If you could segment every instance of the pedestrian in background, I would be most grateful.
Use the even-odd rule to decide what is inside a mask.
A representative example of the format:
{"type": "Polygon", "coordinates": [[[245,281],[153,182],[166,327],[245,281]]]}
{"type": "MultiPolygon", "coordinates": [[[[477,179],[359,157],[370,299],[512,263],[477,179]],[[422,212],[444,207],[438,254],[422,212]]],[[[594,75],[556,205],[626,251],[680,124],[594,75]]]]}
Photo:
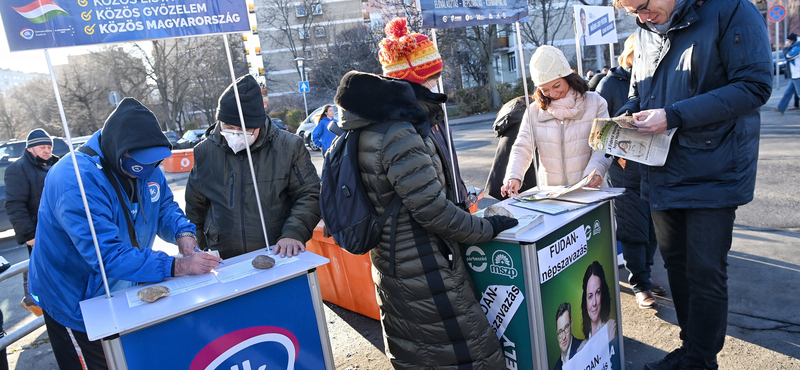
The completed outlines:
{"type": "Polygon", "coordinates": [[[328,129],[329,125],[335,125],[334,110],[332,105],[329,104],[324,106],[318,122],[312,133],[312,140],[317,146],[321,148],[324,155],[330,147],[333,141],[337,136],[328,129]]]}
{"type": "MultiPolygon", "coordinates": [[[[508,198],[501,193],[507,165],[510,153],[513,145],[518,135],[521,125],[528,125],[522,119],[527,107],[524,96],[520,96],[511,100],[502,106],[498,113],[493,125],[493,129],[496,135],[499,139],[494,160],[487,179],[485,190],[488,195],[500,200],[508,198]]],[[[536,186],[536,170],[533,165],[526,171],[519,191],[523,192],[536,186]]],[[[527,101],[531,104],[531,98],[527,101]]]]}
{"type": "Polygon", "coordinates": [[[524,174],[531,165],[536,148],[538,150],[541,162],[537,179],[539,186],[562,186],[574,184],[595,170],[595,176],[587,186],[600,187],[611,160],[601,152],[595,151],[588,145],[588,141],[594,118],[607,118],[608,114],[606,102],[598,93],[588,91],[587,83],[571,69],[563,53],[555,47],[545,45],[538,47],[530,62],[531,76],[537,88],[534,96],[535,102],[525,114],[522,122],[528,122],[527,116],[531,116],[531,125],[526,124],[522,125],[519,134],[514,142],[505,175],[502,195],[512,194],[517,195],[521,187],[524,174]]]}
{"type": "MultiPolygon", "coordinates": [[[[17,243],[26,245],[30,256],[35,243],[39,207],[45,180],[50,169],[60,158],[52,154],[53,141],[49,134],[43,129],[34,129],[27,135],[26,148],[21,157],[7,168],[4,175],[6,187],[5,192],[6,197],[5,208],[14,229],[17,243]]],[[[42,316],[42,311],[30,295],[28,287],[28,272],[23,272],[23,278],[24,296],[20,305],[37,316],[42,316]]]]}
{"type": "Polygon", "coordinates": [[[615,0],[615,6],[636,17],[635,61],[633,65],[631,99],[621,110],[633,112],[634,122],[640,133],[645,135],[660,134],[676,127],[665,164],[658,167],[642,166],[642,196],[649,203],[659,246],[664,260],[679,326],[682,345],[660,360],[646,364],[645,369],[656,370],[687,369],[718,369],[717,355],[724,346],[728,309],[727,254],[730,249],[736,208],[753,200],[759,147],[760,108],[770,99],[773,67],[770,44],[763,16],[754,4],[746,0],[713,1],[651,0],[615,0]]]}
{"type": "Polygon", "coordinates": [[[334,101],[342,113],[339,125],[343,130],[359,130],[358,163],[367,194],[380,215],[398,198],[401,204],[396,217],[396,232],[392,232],[391,222],[384,225],[382,240],[370,253],[387,354],[395,369],[418,369],[422,368],[491,370],[505,368],[505,360],[500,342],[482,310],[461,253],[461,242],[470,244],[489,241],[501,231],[516,225],[516,220],[506,217],[481,218],[472,215],[454,203],[453,180],[447,153],[432,129],[443,117],[442,105],[448,96],[433,91],[442,70],[442,59],[434,44],[425,35],[409,32],[405,18],[397,18],[386,24],[386,37],[380,43],[379,57],[385,77],[351,70],[342,79],[334,101]]]}
{"type": "MultiPolygon", "coordinates": [[[[795,107],[797,104],[798,94],[800,91],[800,61],[797,60],[798,55],[800,55],[800,43],[797,42],[797,35],[793,33],[787,37],[786,44],[788,46],[783,49],[784,56],[786,60],[785,70],[790,79],[790,83],[786,88],[777,108],[772,108],[772,110],[783,114],[794,97],[795,101],[795,107]]],[[[798,109],[796,108],[788,108],[791,109],[798,109]]]]}
{"type": "MultiPolygon", "coordinates": [[[[615,199],[616,239],[621,244],[626,267],[629,273],[629,281],[639,308],[655,308],[658,304],[653,294],[662,295],[666,293],[665,289],[651,278],[651,267],[654,263],[654,257],[657,247],[656,237],[648,203],[641,198],[640,191],[641,176],[639,163],[615,157],[609,169],[609,182],[611,186],[626,188],[625,192],[615,199]]],[[[616,116],[618,111],[627,102],[630,84],[630,73],[634,59],[634,33],[624,43],[625,47],[618,59],[619,67],[613,68],[608,76],[601,81],[597,91],[608,103],[609,115],[616,116]]]]}

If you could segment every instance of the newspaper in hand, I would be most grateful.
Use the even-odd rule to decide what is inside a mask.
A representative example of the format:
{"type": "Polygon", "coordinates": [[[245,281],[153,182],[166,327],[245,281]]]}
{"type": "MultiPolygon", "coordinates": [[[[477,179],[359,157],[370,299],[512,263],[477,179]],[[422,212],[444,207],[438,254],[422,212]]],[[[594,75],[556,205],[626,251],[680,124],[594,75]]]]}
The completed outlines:
{"type": "Polygon", "coordinates": [[[592,129],[589,139],[589,145],[594,149],[618,157],[652,166],[663,166],[667,157],[671,140],[676,129],[671,129],[661,134],[647,135],[640,134],[636,128],[633,117],[618,117],[616,118],[598,118],[594,120],[592,129]]]}

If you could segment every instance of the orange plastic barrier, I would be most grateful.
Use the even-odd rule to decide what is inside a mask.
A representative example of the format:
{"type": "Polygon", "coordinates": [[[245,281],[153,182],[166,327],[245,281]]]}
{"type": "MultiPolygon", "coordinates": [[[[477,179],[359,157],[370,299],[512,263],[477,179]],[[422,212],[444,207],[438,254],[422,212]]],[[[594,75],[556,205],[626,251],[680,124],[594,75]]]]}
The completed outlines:
{"type": "MultiPolygon", "coordinates": [[[[317,268],[321,293],[323,300],[374,319],[380,320],[380,313],[377,303],[376,294],[371,272],[371,261],[368,254],[360,255],[354,255],[347,252],[338,246],[333,238],[324,236],[324,221],[320,221],[314,230],[312,238],[306,244],[307,251],[329,258],[330,263],[317,268]]],[[[470,208],[470,213],[478,211],[477,200],[483,198],[483,190],[476,197],[475,202],[470,208]]]]}
{"type": "Polygon", "coordinates": [[[323,237],[324,222],[320,221],[315,229],[311,240],[306,243],[307,250],[314,253],[328,258],[330,263],[317,268],[322,298],[324,300],[365,316],[378,320],[380,319],[380,313],[377,304],[376,294],[371,273],[371,262],[368,253],[363,255],[354,255],[347,252],[338,246],[332,237],[323,237]]]}
{"type": "Polygon", "coordinates": [[[194,162],[193,149],[186,149],[182,150],[173,150],[171,156],[167,158],[163,161],[164,171],[169,173],[186,172],[190,171],[192,169],[194,162]]]}

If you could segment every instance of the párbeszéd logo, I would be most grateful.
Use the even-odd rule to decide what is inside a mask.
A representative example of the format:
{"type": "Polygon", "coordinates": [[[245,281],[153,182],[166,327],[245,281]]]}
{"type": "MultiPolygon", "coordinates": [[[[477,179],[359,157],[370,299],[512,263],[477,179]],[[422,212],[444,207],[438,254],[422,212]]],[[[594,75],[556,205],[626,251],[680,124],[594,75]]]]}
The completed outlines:
{"type": "Polygon", "coordinates": [[[470,268],[477,272],[482,272],[487,268],[488,259],[484,251],[479,247],[474,245],[469,247],[466,251],[466,262],[470,268]]]}

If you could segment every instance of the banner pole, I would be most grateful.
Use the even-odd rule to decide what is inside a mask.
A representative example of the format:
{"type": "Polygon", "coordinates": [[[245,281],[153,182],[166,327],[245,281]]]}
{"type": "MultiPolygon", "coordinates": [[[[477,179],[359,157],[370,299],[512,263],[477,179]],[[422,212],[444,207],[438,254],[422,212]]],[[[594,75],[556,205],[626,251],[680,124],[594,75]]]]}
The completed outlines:
{"type": "Polygon", "coordinates": [[[49,49],[44,49],[45,56],[49,71],[64,131],[66,136],[70,154],[82,199],[90,231],[95,248],[101,275],[106,294],[106,298],[109,299],[112,297],[110,291],[98,242],[84,187],[74,150],[72,143],[71,136],[59,92],[56,79],[49,54],[49,49]]]}
{"type": "Polygon", "coordinates": [[[523,46],[519,22],[515,22],[519,55],[520,55],[519,60],[520,69],[522,73],[522,79],[525,96],[526,114],[523,116],[527,118],[527,124],[530,130],[531,146],[533,155],[531,164],[534,166],[534,171],[537,181],[536,187],[539,188],[538,166],[533,133],[533,127],[531,119],[530,101],[530,97],[528,89],[526,72],[525,68],[523,46]]]}
{"type": "MultiPolygon", "coordinates": [[[[458,181],[456,174],[456,164],[454,159],[454,155],[447,111],[446,107],[446,103],[442,103],[443,114],[445,127],[444,134],[447,140],[447,142],[452,170],[453,178],[453,187],[455,195],[455,203],[457,204],[461,202],[457,181],[458,181]]],[[[432,36],[432,40],[437,50],[439,49],[438,46],[436,28],[431,28],[432,36]]],[[[437,84],[440,93],[444,93],[443,84],[443,78],[439,77],[437,84]]]]}
{"type": "MultiPolygon", "coordinates": [[[[256,198],[264,239],[268,250],[271,250],[266,228],[258,187],[251,152],[248,144],[245,148],[247,154],[252,180],[254,185],[253,187],[256,198]]],[[[222,35],[224,43],[233,89],[235,95],[240,122],[243,132],[247,130],[244,120],[243,115],[240,97],[236,83],[236,78],[233,66],[227,35],[223,33],[222,35]]],[[[268,131],[269,127],[265,125],[264,129],[268,131]]]]}

